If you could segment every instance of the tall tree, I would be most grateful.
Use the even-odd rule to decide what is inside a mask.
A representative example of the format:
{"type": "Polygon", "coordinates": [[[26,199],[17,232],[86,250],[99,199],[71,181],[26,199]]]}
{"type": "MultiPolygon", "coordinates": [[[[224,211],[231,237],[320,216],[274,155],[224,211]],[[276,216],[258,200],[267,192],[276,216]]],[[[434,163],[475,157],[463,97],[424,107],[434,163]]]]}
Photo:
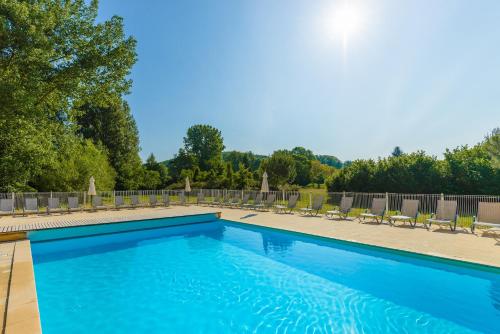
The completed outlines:
{"type": "Polygon", "coordinates": [[[276,189],[280,186],[283,186],[287,184],[292,184],[296,176],[295,161],[294,157],[289,151],[283,150],[279,150],[274,152],[268,159],[264,160],[261,164],[261,173],[266,171],[268,175],[269,186],[274,189],[276,189]]]}
{"type": "MultiPolygon", "coordinates": [[[[120,96],[128,92],[131,82],[127,77],[136,59],[134,38],[124,36],[122,18],[115,17],[97,24],[97,1],[76,0],[72,1],[11,0],[0,2],[0,188],[4,190],[22,190],[58,157],[57,137],[60,125],[71,128],[75,107],[91,98],[100,100],[110,95],[120,96]]],[[[82,140],[79,145],[86,146],[82,140]]]]}
{"type": "Polygon", "coordinates": [[[163,164],[156,161],[155,155],[151,153],[147,159],[145,165],[144,163],[145,173],[143,183],[145,184],[152,185],[155,181],[147,182],[148,177],[150,177],[157,181],[155,187],[147,187],[143,184],[143,188],[148,189],[159,189],[166,188],[170,179],[168,172],[168,168],[163,164]],[[149,172],[154,172],[159,176],[157,177],[149,172]]]}
{"type": "Polygon", "coordinates": [[[392,152],[391,155],[394,157],[398,157],[404,154],[403,153],[403,152],[399,146],[396,146],[392,152]]]}
{"type": "Polygon", "coordinates": [[[223,139],[221,131],[209,125],[195,125],[188,128],[186,136],[183,140],[184,142],[184,148],[187,153],[195,157],[197,164],[200,168],[202,170],[206,171],[221,163],[222,159],[222,152],[225,147],[223,143],[223,139]]]}
{"type": "Polygon", "coordinates": [[[101,103],[87,103],[79,107],[78,114],[74,117],[78,126],[77,132],[85,138],[91,139],[97,144],[101,143],[107,150],[111,164],[117,172],[116,189],[137,189],[141,187],[143,170],[141,160],[139,156],[139,136],[135,121],[132,116],[128,104],[117,97],[101,103]]]}
{"type": "Polygon", "coordinates": [[[311,181],[311,161],[315,160],[316,158],[312,151],[306,149],[302,147],[296,147],[291,150],[292,157],[293,155],[295,162],[296,176],[294,182],[300,186],[304,186],[308,185],[311,181]]]}
{"type": "Polygon", "coordinates": [[[484,146],[491,159],[492,163],[492,164],[495,168],[500,169],[500,128],[495,128],[490,135],[487,136],[485,142],[484,146]]]}

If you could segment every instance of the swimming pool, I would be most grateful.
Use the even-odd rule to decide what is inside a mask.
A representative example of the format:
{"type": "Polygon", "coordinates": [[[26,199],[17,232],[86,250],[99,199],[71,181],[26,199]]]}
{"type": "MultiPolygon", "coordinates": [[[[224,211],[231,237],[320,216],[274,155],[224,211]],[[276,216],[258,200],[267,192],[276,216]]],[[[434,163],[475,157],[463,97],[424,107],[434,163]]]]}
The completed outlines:
{"type": "Polygon", "coordinates": [[[449,262],[432,260],[384,250],[267,229],[221,220],[204,223],[51,241],[32,242],[32,252],[43,333],[245,333],[330,333],[334,332],[371,333],[431,332],[444,333],[500,332],[500,275],[498,271],[460,266],[449,262]]]}

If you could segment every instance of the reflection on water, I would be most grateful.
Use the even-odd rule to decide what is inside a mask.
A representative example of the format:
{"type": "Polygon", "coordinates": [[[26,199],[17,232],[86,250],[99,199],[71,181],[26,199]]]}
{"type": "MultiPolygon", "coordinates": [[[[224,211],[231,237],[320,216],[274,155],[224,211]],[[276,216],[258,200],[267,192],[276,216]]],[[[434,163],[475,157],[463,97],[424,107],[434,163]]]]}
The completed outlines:
{"type": "Polygon", "coordinates": [[[286,235],[280,235],[272,233],[263,233],[262,236],[263,249],[266,254],[269,254],[269,251],[280,253],[285,253],[288,249],[292,247],[294,243],[293,239],[286,235]]]}
{"type": "Polygon", "coordinates": [[[491,282],[490,292],[491,300],[494,307],[496,309],[500,311],[500,280],[495,280],[491,282]]]}

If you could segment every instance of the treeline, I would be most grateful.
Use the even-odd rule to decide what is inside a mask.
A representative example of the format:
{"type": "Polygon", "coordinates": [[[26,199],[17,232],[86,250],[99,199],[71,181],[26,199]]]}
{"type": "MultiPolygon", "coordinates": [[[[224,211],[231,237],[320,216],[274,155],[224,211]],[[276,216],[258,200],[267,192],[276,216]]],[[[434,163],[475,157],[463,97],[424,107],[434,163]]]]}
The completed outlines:
{"type": "Polygon", "coordinates": [[[0,2],[0,191],[69,191],[86,189],[91,174],[95,177],[98,189],[136,189],[145,187],[160,176],[143,165],[139,155],[139,142],[137,128],[128,105],[122,98],[131,89],[131,82],[127,77],[136,59],[136,41],[124,34],[122,18],[115,16],[101,23],[96,23],[97,11],[97,1],[30,1],[12,0],[0,2]]]}
{"type": "MultiPolygon", "coordinates": [[[[217,188],[240,189],[259,188],[264,170],[269,176],[269,184],[272,189],[296,189],[302,186],[323,184],[326,178],[331,176],[335,171],[334,167],[321,163],[318,157],[311,151],[302,147],[297,147],[290,150],[277,150],[270,156],[257,155],[250,152],[244,152],[234,151],[224,152],[225,148],[221,131],[209,125],[196,125],[189,128],[184,139],[184,145],[172,160],[163,163],[168,167],[170,179],[170,188],[183,188],[185,177],[190,177],[192,187],[203,188],[217,188]]],[[[335,156],[320,156],[331,164],[339,164],[340,162],[335,156]]]]}
{"type": "Polygon", "coordinates": [[[326,182],[329,191],[389,192],[406,193],[436,193],[459,194],[500,194],[500,129],[495,129],[484,141],[472,147],[464,146],[451,150],[447,149],[444,155],[444,159],[438,159],[434,156],[430,156],[421,151],[405,154],[397,147],[393,152],[392,156],[375,160],[355,160],[333,175],[326,182]]]}

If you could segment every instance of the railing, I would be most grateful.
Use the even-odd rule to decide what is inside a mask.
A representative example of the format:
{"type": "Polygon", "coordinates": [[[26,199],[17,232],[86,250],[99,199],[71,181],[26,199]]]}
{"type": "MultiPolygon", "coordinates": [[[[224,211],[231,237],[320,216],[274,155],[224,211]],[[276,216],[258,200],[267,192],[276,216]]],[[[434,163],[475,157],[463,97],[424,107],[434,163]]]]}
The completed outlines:
{"type": "MultiPolygon", "coordinates": [[[[328,192],[316,189],[312,190],[304,189],[300,191],[271,191],[262,195],[265,201],[272,193],[275,197],[275,204],[286,204],[291,195],[299,195],[297,207],[309,207],[314,196],[322,195],[324,199],[323,212],[338,207],[343,196],[354,197],[353,206],[350,215],[355,216],[369,208],[374,198],[386,198],[387,215],[393,214],[400,210],[404,199],[414,199],[419,200],[419,220],[423,221],[436,212],[438,199],[457,201],[457,209],[459,217],[458,226],[469,226],[477,212],[479,202],[500,202],[500,196],[486,195],[458,195],[436,194],[410,194],[388,193],[333,192],[328,192]]],[[[202,193],[207,201],[217,197],[240,199],[249,194],[251,202],[261,192],[257,190],[202,189],[193,189],[189,193],[182,190],[136,190],[114,191],[98,191],[97,195],[102,197],[104,205],[113,206],[116,196],[123,196],[125,204],[130,203],[131,195],[138,195],[141,202],[148,203],[150,195],[156,195],[159,201],[164,194],[168,194],[172,203],[178,201],[181,193],[185,194],[187,203],[196,205],[198,193],[202,193]]],[[[77,197],[82,208],[91,208],[90,196],[85,192],[28,192],[26,193],[0,193],[0,199],[14,199],[14,213],[22,212],[26,198],[37,198],[40,212],[45,212],[49,198],[59,198],[61,207],[67,207],[68,197],[77,197]]]]}

